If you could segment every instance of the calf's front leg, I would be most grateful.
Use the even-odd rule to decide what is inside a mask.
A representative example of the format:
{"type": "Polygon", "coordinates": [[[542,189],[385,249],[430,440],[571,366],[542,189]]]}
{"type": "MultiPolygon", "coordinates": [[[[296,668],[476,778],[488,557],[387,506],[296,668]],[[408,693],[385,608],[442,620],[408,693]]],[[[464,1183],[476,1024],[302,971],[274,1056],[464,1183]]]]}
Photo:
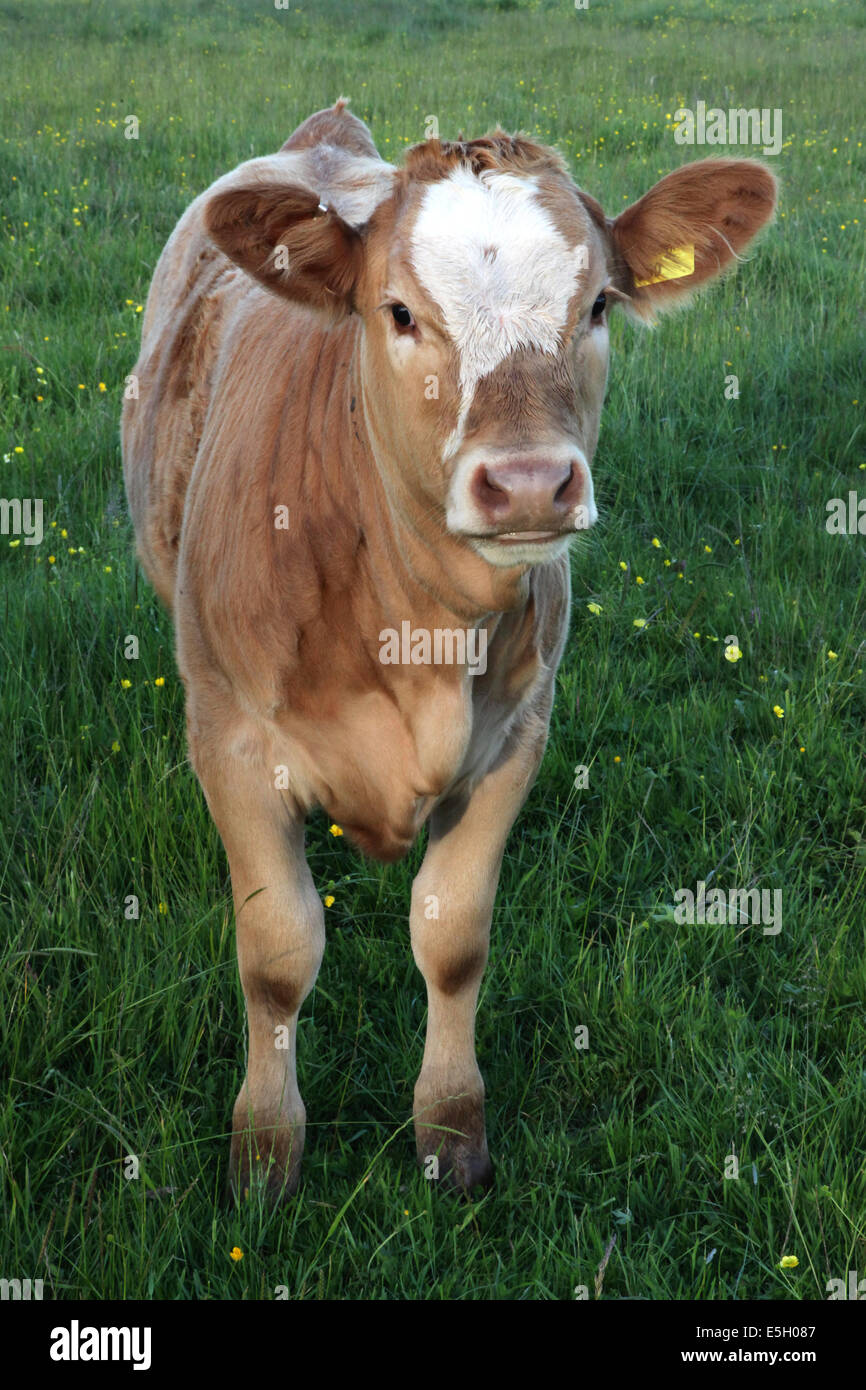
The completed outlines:
{"type": "Polygon", "coordinates": [[[478,993],[487,958],[493,906],[506,839],[537,772],[546,740],[546,726],[537,724],[515,751],[481,781],[466,803],[442,803],[431,816],[428,849],[413,885],[410,923],[413,955],[427,985],[428,1017],[423,1065],[413,1094],[417,1156],[426,1173],[459,1188],[488,1187],[494,1174],[488,1151],[484,1113],[484,1084],[476,1061],[474,1024],[478,993]]]}
{"type": "Polygon", "coordinates": [[[229,859],[235,910],[238,961],[247,1010],[249,1037],[247,1072],[234,1108],[230,1182],[242,1195],[260,1174],[273,1201],[298,1187],[305,1134],[305,1108],[298,1089],[296,1071],[296,1035],[299,1009],[315,982],[323,954],[325,937],[323,908],[304,855],[302,819],[295,817],[261,758],[242,757],[227,749],[218,754],[197,750],[191,738],[191,756],[229,859]]]}

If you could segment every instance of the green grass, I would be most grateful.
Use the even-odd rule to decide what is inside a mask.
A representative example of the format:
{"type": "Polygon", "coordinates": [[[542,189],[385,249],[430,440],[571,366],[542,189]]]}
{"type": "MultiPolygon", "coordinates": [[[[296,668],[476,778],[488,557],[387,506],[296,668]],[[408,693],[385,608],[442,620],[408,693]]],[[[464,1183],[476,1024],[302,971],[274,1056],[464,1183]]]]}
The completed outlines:
{"type": "Polygon", "coordinates": [[[827,535],[826,500],[866,486],[860,425],[864,198],[863,94],[849,64],[865,23],[855,3],[667,4],[470,3],[322,0],[278,12],[258,2],[7,0],[0,7],[5,66],[0,153],[0,390],[3,496],[43,496],[47,537],[40,547],[1,543],[0,709],[4,748],[0,890],[5,942],[0,1002],[0,1277],[43,1277],[51,1297],[271,1298],[279,1285],[293,1298],[568,1299],[593,1277],[613,1234],[602,1297],[824,1299],[826,1280],[866,1268],[866,1104],[864,538],[827,535]],[[159,250],[189,198],[242,159],[277,147],[301,118],[345,92],[388,157],[422,137],[430,113],[446,136],[479,134],[496,120],[559,145],[580,183],[615,211],[696,151],[674,145],[670,116],[680,104],[757,105],[784,110],[781,217],[737,275],[652,334],[615,321],[611,381],[594,473],[602,520],[574,558],[574,614],[545,764],[506,855],[477,1030],[498,1188],[473,1204],[434,1190],[414,1171],[409,1111],[423,1044],[426,999],[408,944],[408,889],[422,849],[396,868],[367,863],[313,818],[308,847],[316,881],[334,896],[324,968],[300,1022],[299,1078],[310,1118],[302,1195],[278,1214],[223,1204],[228,1120],[243,1066],[244,1032],[225,858],[187,759],[170,623],[134,566],[117,443],[122,381],[136,359],[141,306],[159,250]],[[714,871],[716,885],[782,889],[783,931],[675,924],[672,895],[714,871]],[[725,374],[739,376],[740,399],[724,400],[725,374]],[[122,655],[127,633],[141,640],[137,663],[122,655]],[[140,118],[139,141],[122,137],[127,114],[140,118]],[[590,766],[588,788],[573,790],[575,765],[590,766]],[[724,660],[728,635],[737,634],[742,660],[724,660]],[[139,1179],[124,1177],[125,1155],[139,1156],[139,1179]],[[740,1179],[723,1178],[733,1144],[740,1179]],[[123,916],[134,893],[141,918],[123,916]]]}

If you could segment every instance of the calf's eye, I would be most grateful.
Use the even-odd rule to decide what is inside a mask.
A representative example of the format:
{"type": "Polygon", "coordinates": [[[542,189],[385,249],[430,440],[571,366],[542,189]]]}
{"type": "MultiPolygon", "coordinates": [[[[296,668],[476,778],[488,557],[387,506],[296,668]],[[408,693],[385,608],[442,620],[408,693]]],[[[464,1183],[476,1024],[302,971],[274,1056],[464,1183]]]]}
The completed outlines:
{"type": "Polygon", "coordinates": [[[411,313],[405,305],[399,304],[394,304],[391,310],[394,321],[397,326],[403,329],[408,329],[415,326],[415,322],[411,313]]]}
{"type": "Polygon", "coordinates": [[[591,317],[594,321],[600,319],[606,306],[606,295],[602,292],[594,302],[591,312],[591,317]]]}

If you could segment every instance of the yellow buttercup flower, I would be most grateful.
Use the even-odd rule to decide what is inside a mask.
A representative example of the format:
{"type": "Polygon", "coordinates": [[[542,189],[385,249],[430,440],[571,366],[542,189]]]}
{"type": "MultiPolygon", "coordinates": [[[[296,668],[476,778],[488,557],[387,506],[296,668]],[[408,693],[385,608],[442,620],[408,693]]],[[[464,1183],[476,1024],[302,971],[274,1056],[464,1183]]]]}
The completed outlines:
{"type": "Polygon", "coordinates": [[[229,1253],[232,1260],[237,1262],[243,1259],[243,1251],[236,1245],[229,1253]]]}
{"type": "Polygon", "coordinates": [[[588,610],[595,615],[599,614],[603,611],[601,605],[594,603],[588,603],[587,606],[588,610]]]}
{"type": "Polygon", "coordinates": [[[773,710],[774,714],[779,718],[783,718],[785,713],[784,708],[778,705],[774,705],[773,710]]]}
{"type": "Polygon", "coordinates": [[[326,908],[330,908],[333,904],[335,900],[334,896],[329,894],[325,896],[324,900],[324,904],[326,908]]]}
{"type": "Polygon", "coordinates": [[[780,1268],[785,1269],[793,1269],[798,1267],[799,1263],[798,1257],[791,1255],[787,1256],[783,1256],[780,1262],[780,1268]]]}
{"type": "Polygon", "coordinates": [[[343,835],[343,831],[341,827],[334,823],[329,828],[331,834],[336,837],[343,835]]]}
{"type": "Polygon", "coordinates": [[[739,647],[732,644],[725,648],[725,658],[730,662],[734,663],[740,660],[743,654],[739,647]]]}

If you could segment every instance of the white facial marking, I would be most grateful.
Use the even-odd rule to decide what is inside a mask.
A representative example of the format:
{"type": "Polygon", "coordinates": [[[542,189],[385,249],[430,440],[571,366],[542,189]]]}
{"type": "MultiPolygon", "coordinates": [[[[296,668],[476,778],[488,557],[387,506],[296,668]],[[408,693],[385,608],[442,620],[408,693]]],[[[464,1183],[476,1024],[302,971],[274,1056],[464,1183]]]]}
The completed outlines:
{"type": "Polygon", "coordinates": [[[570,247],[536,197],[537,182],[532,178],[491,171],[478,176],[459,166],[447,178],[429,185],[420,207],[411,239],[413,269],[422,285],[439,306],[459,354],[461,398],[457,429],[446,447],[446,459],[456,452],[477,384],[515,349],[528,348],[555,354],[578,278],[581,257],[570,247]]]}

